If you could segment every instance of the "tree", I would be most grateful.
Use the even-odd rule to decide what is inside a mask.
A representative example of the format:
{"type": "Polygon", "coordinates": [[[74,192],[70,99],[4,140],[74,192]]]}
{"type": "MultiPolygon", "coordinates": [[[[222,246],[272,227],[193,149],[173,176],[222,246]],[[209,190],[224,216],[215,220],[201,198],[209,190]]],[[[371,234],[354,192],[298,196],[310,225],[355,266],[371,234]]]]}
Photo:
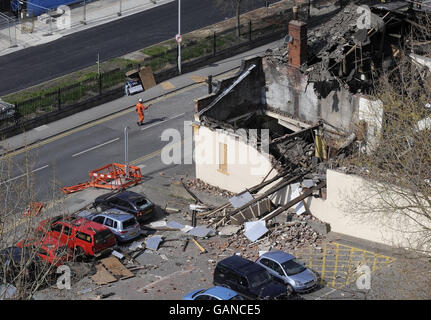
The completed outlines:
{"type": "MultiPolygon", "coordinates": [[[[431,103],[431,79],[429,70],[414,63],[410,55],[405,51],[401,50],[394,68],[383,74],[374,83],[374,98],[382,101],[383,113],[380,125],[382,129],[378,137],[379,144],[371,153],[359,153],[351,162],[365,179],[365,184],[355,199],[348,199],[349,211],[359,219],[370,219],[397,232],[399,239],[394,245],[413,251],[431,253],[431,109],[428,104],[431,103]]],[[[376,112],[374,119],[379,119],[376,112]]]]}
{"type": "Polygon", "coordinates": [[[235,11],[236,19],[236,23],[237,35],[239,38],[241,33],[240,26],[240,20],[241,4],[242,4],[247,1],[251,1],[249,0],[216,0],[217,5],[221,8],[223,9],[235,11]]]}
{"type": "MultiPolygon", "coordinates": [[[[27,150],[24,154],[24,158],[19,164],[15,157],[5,150],[0,159],[0,299],[7,298],[4,287],[16,288],[13,299],[31,299],[35,293],[43,287],[55,284],[57,277],[55,264],[50,264],[39,258],[39,253],[41,249],[44,235],[35,232],[35,228],[41,220],[52,214],[48,208],[36,216],[26,215],[26,210],[30,202],[37,201],[36,188],[33,175],[31,171],[34,166],[34,156],[30,155],[27,150]],[[20,240],[30,240],[24,242],[22,250],[14,249],[20,240]],[[17,168],[22,170],[23,174],[13,178],[12,174],[17,168]]],[[[58,257],[68,252],[67,248],[60,246],[57,252],[58,257]]],[[[52,209],[57,214],[61,214],[61,204],[52,209]]],[[[49,202],[55,203],[60,198],[55,194],[49,202]]],[[[53,181],[53,188],[59,190],[53,181]]]]}

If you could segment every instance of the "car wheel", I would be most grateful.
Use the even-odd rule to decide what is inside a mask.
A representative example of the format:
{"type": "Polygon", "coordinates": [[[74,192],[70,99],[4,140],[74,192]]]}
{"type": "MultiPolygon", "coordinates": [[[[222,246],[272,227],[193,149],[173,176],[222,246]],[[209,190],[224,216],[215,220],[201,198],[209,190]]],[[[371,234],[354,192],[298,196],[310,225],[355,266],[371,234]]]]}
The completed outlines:
{"type": "Polygon", "coordinates": [[[80,262],[84,261],[86,256],[85,253],[84,249],[81,247],[76,247],[74,251],[74,253],[75,261],[80,262]]]}

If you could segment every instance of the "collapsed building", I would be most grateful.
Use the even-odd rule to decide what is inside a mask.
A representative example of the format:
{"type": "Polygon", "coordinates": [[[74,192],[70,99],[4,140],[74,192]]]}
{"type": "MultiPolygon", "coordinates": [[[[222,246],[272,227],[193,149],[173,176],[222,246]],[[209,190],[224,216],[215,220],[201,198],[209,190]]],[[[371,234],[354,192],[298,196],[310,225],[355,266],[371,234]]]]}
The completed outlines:
{"type": "MultiPolygon", "coordinates": [[[[371,98],[373,77],[396,68],[396,58],[409,42],[411,27],[417,25],[422,16],[406,1],[374,5],[370,12],[361,10],[356,4],[349,4],[328,18],[327,15],[310,19],[310,31],[306,22],[294,19],[289,24],[289,33],[279,48],[272,50],[268,49],[263,57],[252,57],[244,60],[237,74],[218,83],[215,92],[195,101],[195,115],[194,128],[196,177],[207,183],[238,194],[239,204],[232,201],[205,214],[216,227],[229,223],[240,224],[253,220],[268,221],[285,212],[293,212],[299,215],[305,212],[311,212],[315,218],[332,223],[340,217],[328,217],[327,212],[333,210],[325,199],[337,192],[328,190],[344,179],[333,170],[350,154],[356,152],[371,153],[378,144],[378,137],[382,127],[384,112],[381,101],[371,98]]],[[[335,231],[361,237],[354,226],[346,231],[344,222],[334,223],[335,231]]],[[[428,58],[417,54],[417,50],[411,54],[412,60],[427,67],[428,58]]],[[[379,242],[385,242],[375,234],[378,230],[365,238],[379,242]]]]}

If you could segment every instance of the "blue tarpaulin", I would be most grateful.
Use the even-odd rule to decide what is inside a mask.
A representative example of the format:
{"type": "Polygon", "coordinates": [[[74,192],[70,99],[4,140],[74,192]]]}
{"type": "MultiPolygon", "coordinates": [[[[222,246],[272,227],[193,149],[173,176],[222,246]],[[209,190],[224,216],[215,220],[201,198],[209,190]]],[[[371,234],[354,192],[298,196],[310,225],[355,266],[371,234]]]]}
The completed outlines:
{"type": "MultiPolygon", "coordinates": [[[[33,16],[37,16],[49,11],[50,8],[55,10],[58,6],[63,5],[70,5],[70,4],[82,2],[82,0],[30,0],[24,1],[26,0],[21,0],[22,4],[19,3],[19,0],[12,0],[11,7],[12,11],[17,12],[24,9],[29,15],[33,16]]],[[[91,2],[90,0],[86,2],[91,2]]]]}

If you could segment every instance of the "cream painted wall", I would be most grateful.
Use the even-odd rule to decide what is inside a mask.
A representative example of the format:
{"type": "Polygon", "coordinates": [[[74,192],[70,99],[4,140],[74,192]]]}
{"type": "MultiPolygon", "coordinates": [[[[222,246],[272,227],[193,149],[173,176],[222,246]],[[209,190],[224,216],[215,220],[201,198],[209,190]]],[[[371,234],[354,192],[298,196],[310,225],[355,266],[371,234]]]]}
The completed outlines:
{"type": "MultiPolygon", "coordinates": [[[[306,201],[310,211],[314,216],[331,225],[331,231],[392,246],[412,248],[418,244],[413,235],[406,233],[418,231],[417,225],[402,215],[385,215],[381,213],[374,212],[364,215],[354,215],[352,207],[356,200],[360,199],[367,194],[365,190],[367,185],[365,180],[359,176],[346,174],[332,170],[327,170],[327,200],[323,200],[319,198],[308,197],[306,201]]],[[[377,199],[369,198],[367,202],[367,206],[377,203],[377,199]]]]}
{"type": "MultiPolygon", "coordinates": [[[[270,160],[255,148],[236,138],[230,134],[210,130],[208,127],[201,126],[194,131],[195,151],[195,158],[196,177],[212,185],[237,193],[261,183],[263,179],[271,169],[271,164],[270,160]],[[227,175],[219,171],[219,143],[227,143],[227,175]]],[[[268,178],[269,179],[275,176],[277,173],[274,169],[268,178]]]]}

